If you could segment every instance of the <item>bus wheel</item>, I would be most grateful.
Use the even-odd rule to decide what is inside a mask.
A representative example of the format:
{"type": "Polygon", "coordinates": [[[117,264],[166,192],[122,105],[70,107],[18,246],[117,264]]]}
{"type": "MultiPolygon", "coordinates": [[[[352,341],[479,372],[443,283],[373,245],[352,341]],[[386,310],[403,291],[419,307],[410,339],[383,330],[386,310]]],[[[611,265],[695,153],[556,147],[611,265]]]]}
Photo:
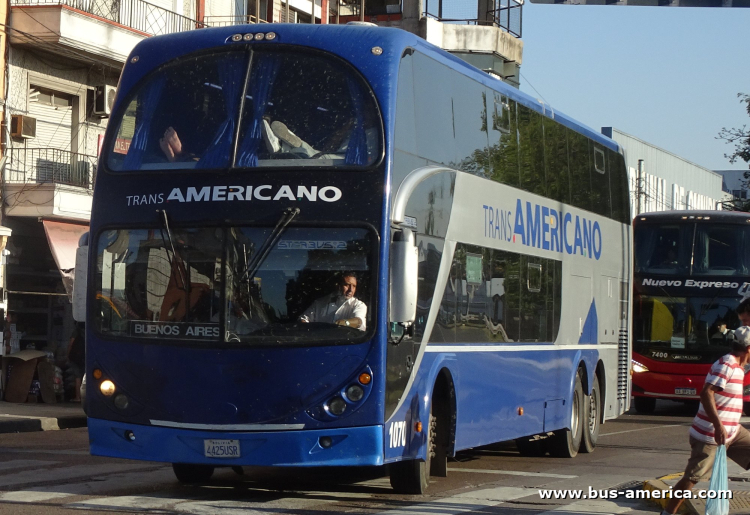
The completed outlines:
{"type": "Polygon", "coordinates": [[[580,371],[576,375],[575,384],[572,401],[572,406],[571,429],[564,429],[556,431],[550,442],[550,454],[557,457],[562,457],[571,458],[576,456],[581,445],[584,428],[584,404],[585,402],[580,371]]]}
{"type": "Polygon", "coordinates": [[[392,487],[396,493],[403,494],[422,495],[425,491],[429,483],[430,475],[431,463],[435,450],[435,417],[430,413],[430,421],[428,427],[426,460],[405,460],[390,465],[390,482],[392,487]]]}
{"type": "Polygon", "coordinates": [[[634,397],[634,403],[636,412],[646,414],[651,413],[655,410],[656,404],[656,399],[648,397],[634,397]]]}
{"type": "Polygon", "coordinates": [[[208,481],[214,473],[214,467],[209,465],[174,463],[172,465],[174,473],[180,483],[189,484],[200,483],[208,481]]]}
{"type": "Polygon", "coordinates": [[[546,439],[535,439],[527,437],[515,439],[516,447],[521,455],[527,457],[542,457],[546,452],[546,439]]]}
{"type": "Polygon", "coordinates": [[[583,436],[580,451],[586,453],[590,453],[594,451],[598,437],[600,428],[600,390],[598,378],[594,376],[591,394],[585,397],[584,404],[584,411],[583,436]]]}

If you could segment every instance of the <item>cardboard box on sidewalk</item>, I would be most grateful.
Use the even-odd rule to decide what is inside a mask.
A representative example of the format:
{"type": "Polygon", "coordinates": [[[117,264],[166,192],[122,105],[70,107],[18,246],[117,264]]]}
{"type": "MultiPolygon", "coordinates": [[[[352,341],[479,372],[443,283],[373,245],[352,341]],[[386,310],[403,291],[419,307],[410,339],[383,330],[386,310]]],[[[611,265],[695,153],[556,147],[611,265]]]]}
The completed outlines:
{"type": "Polygon", "coordinates": [[[46,360],[46,353],[41,351],[33,350],[22,350],[2,357],[3,383],[3,390],[5,394],[5,400],[9,402],[22,403],[26,402],[29,396],[29,392],[38,364],[41,360],[46,360]]]}

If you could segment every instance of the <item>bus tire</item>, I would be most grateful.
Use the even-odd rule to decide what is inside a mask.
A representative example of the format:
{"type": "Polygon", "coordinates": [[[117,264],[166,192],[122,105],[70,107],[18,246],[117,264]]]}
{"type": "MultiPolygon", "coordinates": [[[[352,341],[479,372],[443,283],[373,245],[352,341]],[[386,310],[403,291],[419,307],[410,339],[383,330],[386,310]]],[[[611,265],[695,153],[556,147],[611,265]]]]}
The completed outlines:
{"type": "Polygon", "coordinates": [[[434,453],[435,445],[435,417],[430,413],[430,422],[428,426],[426,460],[420,460],[412,459],[390,464],[390,482],[392,487],[395,492],[400,494],[423,495],[429,484],[432,457],[434,453]]]}
{"type": "Polygon", "coordinates": [[[516,446],[521,456],[528,457],[540,457],[546,455],[546,439],[535,439],[527,437],[515,439],[516,446]]]}
{"type": "Polygon", "coordinates": [[[174,473],[179,482],[185,484],[189,484],[202,483],[208,481],[214,473],[214,467],[209,465],[190,464],[178,463],[173,463],[172,465],[174,473]]]}
{"type": "Polygon", "coordinates": [[[580,451],[586,453],[590,453],[594,451],[600,430],[601,408],[600,390],[598,377],[594,376],[591,394],[585,396],[584,403],[583,436],[581,444],[580,451]]]}
{"type": "Polygon", "coordinates": [[[654,412],[656,405],[656,399],[649,397],[634,397],[634,404],[636,412],[644,414],[648,414],[654,412]]]}
{"type": "Polygon", "coordinates": [[[580,370],[576,375],[572,401],[571,425],[571,429],[564,429],[556,431],[554,435],[550,438],[550,454],[557,457],[572,458],[576,456],[581,445],[584,428],[584,408],[585,398],[582,385],[580,370]]]}

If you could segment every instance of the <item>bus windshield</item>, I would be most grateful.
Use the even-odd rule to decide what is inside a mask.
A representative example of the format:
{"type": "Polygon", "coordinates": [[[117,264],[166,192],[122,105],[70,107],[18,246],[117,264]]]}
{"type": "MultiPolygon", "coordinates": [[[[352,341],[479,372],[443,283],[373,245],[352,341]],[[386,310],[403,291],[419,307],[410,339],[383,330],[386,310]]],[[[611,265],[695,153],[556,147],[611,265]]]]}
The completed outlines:
{"type": "Polygon", "coordinates": [[[97,248],[97,289],[94,313],[95,328],[101,333],[113,336],[160,340],[171,339],[175,342],[206,341],[255,344],[352,342],[361,340],[369,318],[367,307],[372,304],[369,267],[375,247],[370,231],[360,228],[306,228],[292,227],[280,232],[268,227],[193,228],[127,229],[106,231],[100,236],[97,248]],[[344,275],[354,277],[356,281],[355,295],[364,310],[354,315],[364,319],[360,329],[336,326],[333,319],[301,320],[311,305],[322,298],[339,307],[342,301],[339,286],[344,275]]]}
{"type": "Polygon", "coordinates": [[[338,60],[323,54],[275,49],[245,51],[237,49],[182,57],[152,73],[132,91],[110,123],[117,127],[116,134],[108,143],[106,162],[109,169],[115,171],[181,169],[211,169],[235,167],[316,166],[320,167],[369,166],[380,156],[381,125],[372,93],[351,67],[338,60]]]}
{"type": "Polygon", "coordinates": [[[739,324],[736,313],[737,301],[736,297],[677,297],[642,295],[636,295],[634,307],[635,314],[634,331],[635,335],[634,350],[641,352],[646,348],[682,349],[695,351],[706,350],[717,350],[721,347],[729,347],[731,343],[731,335],[726,335],[726,328],[736,328],[739,324]]]}
{"type": "Polygon", "coordinates": [[[670,275],[717,276],[750,276],[750,229],[747,225],[702,223],[674,223],[672,224],[640,224],[635,232],[635,273],[646,273],[670,275]]]}

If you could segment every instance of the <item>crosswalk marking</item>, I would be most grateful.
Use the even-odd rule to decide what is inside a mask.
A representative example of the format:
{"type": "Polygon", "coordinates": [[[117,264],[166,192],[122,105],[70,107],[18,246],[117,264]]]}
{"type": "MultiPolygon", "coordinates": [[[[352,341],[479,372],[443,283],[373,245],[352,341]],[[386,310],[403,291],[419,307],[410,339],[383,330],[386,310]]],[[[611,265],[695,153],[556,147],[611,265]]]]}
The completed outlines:
{"type": "Polygon", "coordinates": [[[579,477],[575,475],[568,475],[544,473],[520,471],[498,470],[480,469],[458,468],[451,467],[447,469],[449,472],[470,473],[495,474],[500,475],[525,476],[532,477],[548,478],[571,479],[579,477]]]}
{"type": "Polygon", "coordinates": [[[444,515],[454,515],[471,512],[490,507],[509,501],[525,497],[536,493],[535,489],[516,487],[497,487],[495,488],[478,490],[459,494],[443,499],[421,503],[406,507],[381,512],[377,515],[433,515],[437,514],[444,515]]]}
{"type": "Polygon", "coordinates": [[[616,502],[601,500],[590,500],[586,501],[580,501],[562,506],[550,511],[543,512],[537,515],[559,515],[563,514],[570,515],[614,515],[627,513],[632,511],[631,507],[618,505],[616,502]]]}
{"type": "Polygon", "coordinates": [[[163,467],[154,471],[141,471],[110,474],[100,480],[92,481],[57,484],[50,486],[42,486],[0,494],[0,501],[5,501],[21,503],[33,503],[72,496],[85,495],[100,495],[113,490],[123,490],[141,486],[148,486],[156,484],[169,483],[174,481],[174,476],[170,467],[163,467]]]}
{"type": "Polygon", "coordinates": [[[42,468],[59,463],[54,461],[32,460],[12,460],[4,462],[0,462],[0,471],[3,471],[21,468],[29,468],[33,467],[38,468],[42,468]]]}
{"type": "Polygon", "coordinates": [[[77,478],[85,478],[101,476],[124,471],[144,468],[144,464],[107,464],[105,465],[81,465],[66,467],[54,468],[43,470],[31,470],[0,476],[0,487],[7,487],[25,484],[36,484],[44,482],[62,482],[77,478]]]}

